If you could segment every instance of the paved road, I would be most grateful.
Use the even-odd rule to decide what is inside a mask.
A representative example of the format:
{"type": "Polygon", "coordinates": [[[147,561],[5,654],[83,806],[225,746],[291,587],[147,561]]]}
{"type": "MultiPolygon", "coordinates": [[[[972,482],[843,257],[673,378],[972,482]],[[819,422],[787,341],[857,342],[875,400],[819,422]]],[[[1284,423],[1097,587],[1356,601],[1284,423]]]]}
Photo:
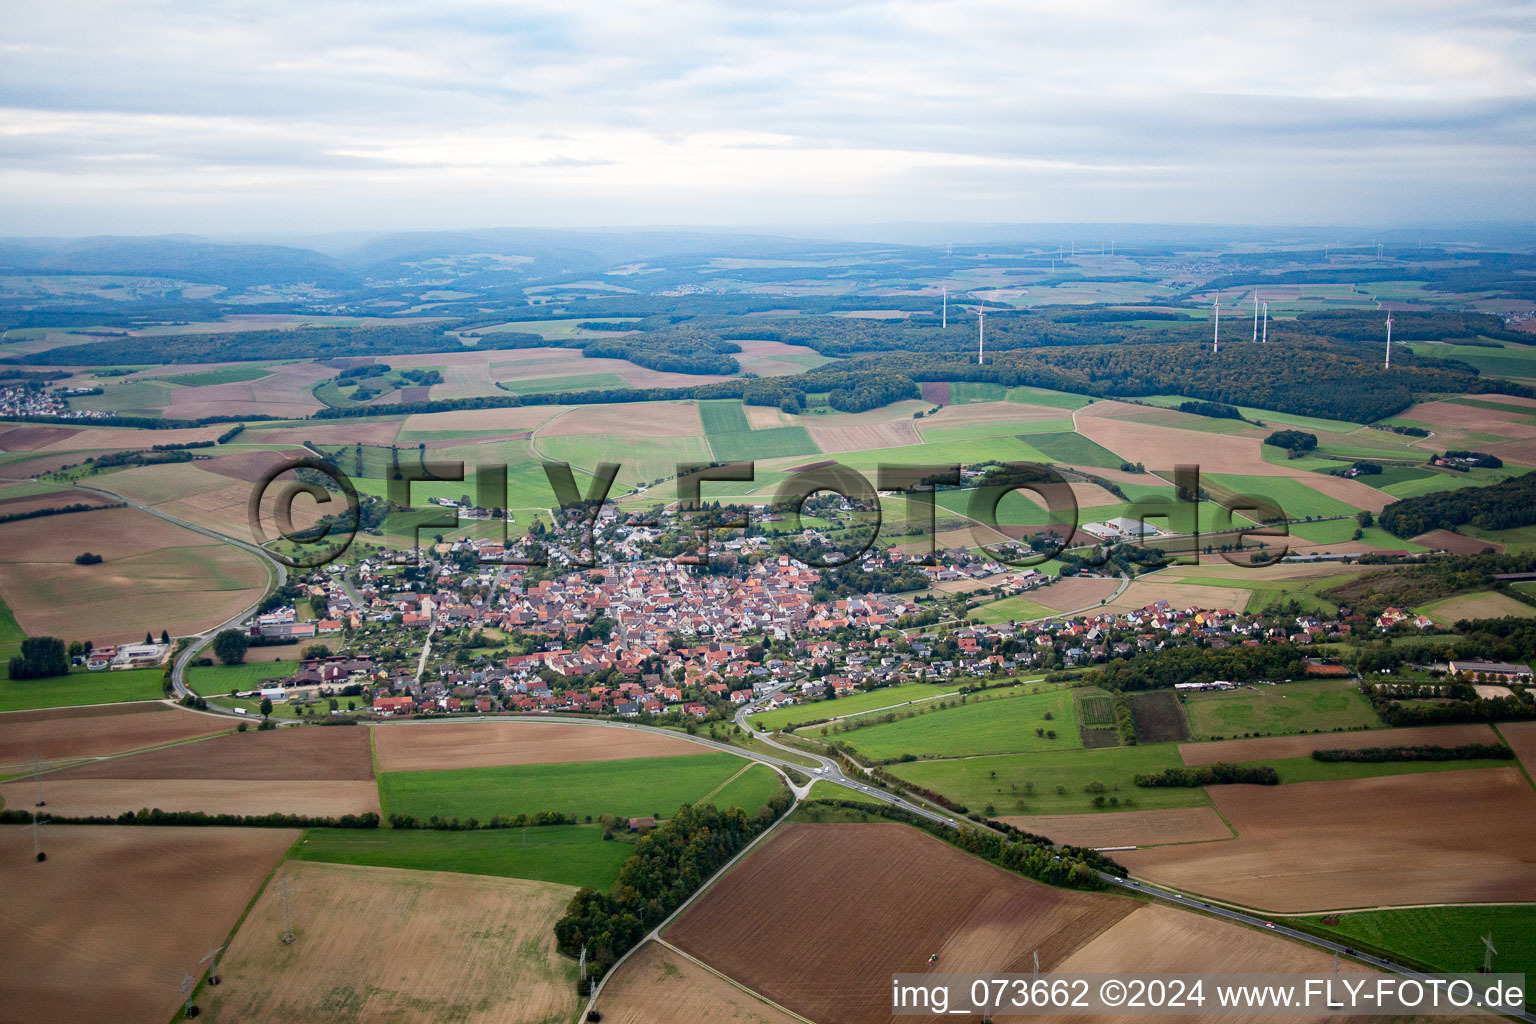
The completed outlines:
{"type": "Polygon", "coordinates": [[[175,698],[180,698],[190,693],[185,681],[186,668],[219,631],[243,620],[253,614],[272,592],[287,585],[288,568],[261,547],[192,523],[112,492],[76,484],[75,488],[106,497],[186,529],[254,553],[275,571],[266,591],[255,603],[235,616],[195,637],[176,660],[171,677],[175,698]]]}

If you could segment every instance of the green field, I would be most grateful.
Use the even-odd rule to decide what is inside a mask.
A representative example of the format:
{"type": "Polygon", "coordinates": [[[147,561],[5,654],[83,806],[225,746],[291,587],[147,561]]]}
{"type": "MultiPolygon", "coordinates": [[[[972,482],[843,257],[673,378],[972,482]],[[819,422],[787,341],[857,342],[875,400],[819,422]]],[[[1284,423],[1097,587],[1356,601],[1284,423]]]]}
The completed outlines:
{"type": "Polygon", "coordinates": [[[250,662],[229,666],[216,663],[211,666],[190,666],[187,671],[187,682],[198,694],[209,697],[227,694],[233,690],[246,691],[260,688],[264,682],[290,678],[297,669],[297,659],[302,649],[302,645],[295,645],[284,656],[284,660],[268,662],[250,662]]]}
{"type": "Polygon", "coordinates": [[[1084,791],[1094,781],[1105,784],[1105,811],[1120,809],[1144,810],[1207,805],[1208,799],[1203,788],[1137,788],[1133,776],[1183,765],[1174,743],[1091,749],[1066,749],[1058,751],[927,761],[893,765],[888,770],[906,781],[941,793],[980,812],[991,802],[999,814],[1087,813],[1095,811],[1094,795],[1084,791]],[[1111,796],[1118,801],[1118,807],[1108,805],[1111,796]]]}
{"type": "Polygon", "coordinates": [[[876,759],[889,759],[906,755],[945,757],[1036,751],[1052,751],[1081,745],[1071,691],[1052,687],[1041,693],[1004,696],[973,695],[963,705],[927,712],[888,723],[851,731],[839,737],[864,755],[876,759]],[[1055,739],[1035,735],[1037,728],[1055,732],[1055,739]]]}
{"type": "Polygon", "coordinates": [[[708,441],[716,459],[727,462],[764,460],[784,457],[820,454],[820,449],[803,426],[785,426],[758,430],[709,434],[708,441]]]}
{"type": "MultiPolygon", "coordinates": [[[[1492,965],[1495,972],[1525,973],[1528,987],[1536,975],[1536,906],[1459,906],[1358,912],[1340,915],[1338,925],[1323,925],[1321,915],[1302,919],[1310,930],[1343,943],[1409,958],[1428,968],[1446,972],[1480,972],[1485,959],[1481,936],[1490,935],[1498,953],[1492,965]]],[[[1527,997],[1527,1007],[1536,1002],[1527,997]]]]}
{"type": "Polygon", "coordinates": [[[1241,494],[1266,497],[1277,504],[1289,518],[1295,519],[1320,516],[1351,515],[1358,511],[1356,507],[1312,489],[1296,478],[1230,474],[1202,474],[1202,480],[1208,479],[1241,494]]]}
{"type": "Polygon", "coordinates": [[[0,682],[0,712],[160,699],[163,695],[162,686],[163,671],[159,667],[121,671],[75,672],[63,677],[14,681],[7,679],[0,682]]]}
{"type": "Polygon", "coordinates": [[[470,831],[315,829],[307,830],[292,854],[298,860],[524,878],[573,886],[606,889],[616,880],[620,865],[635,851],[630,843],[602,840],[602,830],[595,824],[470,831]]]}
{"type": "Polygon", "coordinates": [[[955,382],[950,385],[951,404],[966,404],[984,402],[1005,401],[1008,391],[1000,384],[985,382],[955,382]]]}
{"type": "Polygon", "coordinates": [[[571,391],[621,389],[631,386],[621,375],[610,372],[592,374],[539,378],[523,380],[503,380],[498,383],[502,389],[519,394],[534,394],[571,391]]]}
{"type": "Polygon", "coordinates": [[[1011,402],[1075,410],[1093,403],[1093,398],[1071,393],[1042,389],[1029,386],[1016,386],[1008,390],[1006,399],[1011,402]]]}
{"type": "Polygon", "coordinates": [[[201,372],[162,376],[153,379],[181,385],[195,387],[254,381],[270,375],[273,371],[270,367],[261,365],[235,365],[201,372]]]}
{"type": "Polygon", "coordinates": [[[745,416],[741,400],[703,400],[698,405],[701,422],[706,435],[742,433],[751,429],[745,416]]]}
{"type": "Polygon", "coordinates": [[[993,623],[1013,621],[1027,621],[1061,614],[1052,609],[1032,601],[1021,595],[990,602],[972,609],[967,613],[969,617],[977,619],[984,623],[993,623]]]}
{"type": "Polygon", "coordinates": [[[785,787],[783,781],[776,771],[763,764],[752,764],[741,773],[695,801],[702,803],[711,803],[723,808],[740,807],[750,815],[766,804],[785,787]]]}
{"type": "Polygon", "coordinates": [[[1074,431],[1031,435],[1028,442],[1047,456],[1053,461],[1069,465],[1100,468],[1117,469],[1124,464],[1125,460],[1086,437],[1074,431]]]}
{"type": "Polygon", "coordinates": [[[771,730],[781,729],[793,723],[861,713],[886,708],[916,700],[954,692],[954,686],[912,683],[882,688],[828,701],[820,701],[762,712],[752,716],[748,721],[771,730]]]}
{"type": "Polygon", "coordinates": [[[1331,781],[1408,774],[1480,769],[1507,768],[1513,763],[1507,760],[1475,759],[1452,761],[1382,762],[1324,762],[1308,757],[1272,759],[1266,762],[1251,762],[1252,764],[1265,763],[1275,768],[1282,784],[1321,781],[1331,781]]]}
{"type": "Polygon", "coordinates": [[[1197,739],[1234,738],[1246,735],[1279,735],[1380,725],[1380,719],[1352,680],[1328,680],[1251,687],[1229,692],[1191,693],[1184,699],[1193,737],[1197,739]]]}
{"type": "Polygon", "coordinates": [[[1112,695],[1100,691],[1094,690],[1081,692],[1078,696],[1079,719],[1084,728],[1114,728],[1117,722],[1112,695]]]}
{"type": "Polygon", "coordinates": [[[387,773],[379,774],[381,795],[391,813],[401,813],[425,820],[433,816],[489,819],[497,815],[559,811],[581,818],[609,813],[624,817],[669,816],[679,805],[698,801],[738,774],[745,761],[735,754],[721,753],[607,761],[387,773]]]}

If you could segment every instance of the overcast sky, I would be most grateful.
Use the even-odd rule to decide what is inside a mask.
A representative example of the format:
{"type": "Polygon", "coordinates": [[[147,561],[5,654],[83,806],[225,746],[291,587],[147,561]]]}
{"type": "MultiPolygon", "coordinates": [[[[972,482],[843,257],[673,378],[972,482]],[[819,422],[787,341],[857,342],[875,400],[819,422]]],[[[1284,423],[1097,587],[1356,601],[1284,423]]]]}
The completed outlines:
{"type": "Polygon", "coordinates": [[[420,2],[5,2],[0,39],[0,234],[303,231],[455,227],[1003,221],[1404,224],[1457,219],[1536,219],[1536,7],[1528,2],[1290,2],[1252,11],[1227,3],[1115,0],[841,4],[834,1],[664,4],[420,2]]]}

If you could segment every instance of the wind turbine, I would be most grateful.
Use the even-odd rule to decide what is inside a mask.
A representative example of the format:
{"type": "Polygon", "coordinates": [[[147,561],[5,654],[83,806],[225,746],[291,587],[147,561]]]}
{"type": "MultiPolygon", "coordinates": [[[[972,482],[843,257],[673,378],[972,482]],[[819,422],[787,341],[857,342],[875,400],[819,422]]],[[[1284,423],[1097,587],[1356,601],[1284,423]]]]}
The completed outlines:
{"type": "Polygon", "coordinates": [[[1214,304],[1213,350],[1213,353],[1219,352],[1219,316],[1220,304],[1218,291],[1214,304]]]}
{"type": "Polygon", "coordinates": [[[1386,322],[1387,332],[1385,369],[1390,371],[1391,341],[1391,332],[1393,322],[1391,316],[1390,310],[1386,322]]]}
{"type": "Polygon", "coordinates": [[[1259,318],[1260,314],[1259,307],[1260,302],[1256,290],[1253,297],[1254,307],[1254,315],[1253,342],[1259,341],[1259,318]]]}
{"type": "Polygon", "coordinates": [[[947,330],[947,285],[942,288],[943,294],[943,306],[941,327],[947,330]]]}
{"type": "Polygon", "coordinates": [[[977,312],[978,320],[978,365],[984,365],[984,309],[978,308],[977,312]]]}
{"type": "Polygon", "coordinates": [[[1492,973],[1491,966],[1492,957],[1498,953],[1493,944],[1491,930],[1488,935],[1480,938],[1485,947],[1485,961],[1483,973],[1488,974],[1492,973]]]}
{"type": "Polygon", "coordinates": [[[1262,302],[1263,310],[1263,327],[1261,340],[1263,343],[1267,343],[1267,300],[1262,302]]]}

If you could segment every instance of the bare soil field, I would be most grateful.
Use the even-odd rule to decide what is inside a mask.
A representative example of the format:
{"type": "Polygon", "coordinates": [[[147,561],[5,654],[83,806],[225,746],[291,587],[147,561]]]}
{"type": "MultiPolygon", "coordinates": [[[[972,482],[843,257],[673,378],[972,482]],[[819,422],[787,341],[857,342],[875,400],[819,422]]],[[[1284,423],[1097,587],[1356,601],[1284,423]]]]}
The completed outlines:
{"type": "Polygon", "coordinates": [[[1504,545],[1441,529],[1430,531],[1412,538],[1412,542],[1433,550],[1444,550],[1454,554],[1466,555],[1477,554],[1489,549],[1499,552],[1504,551],[1504,545]]]}
{"type": "Polygon", "coordinates": [[[807,428],[813,440],[822,451],[831,453],[900,447],[922,444],[922,440],[911,419],[840,426],[823,425],[808,421],[807,428]]]}
{"type": "Polygon", "coordinates": [[[5,992],[5,1019],[39,1024],[97,1022],[120,1024],[163,1024],[179,1012],[181,999],[176,986],[213,945],[222,943],[268,872],[299,835],[297,830],[59,826],[43,829],[47,862],[34,864],[29,827],[0,827],[0,857],[11,867],[0,873],[0,902],[5,906],[4,935],[5,957],[0,962],[0,991],[5,992]]]}
{"type": "Polygon", "coordinates": [[[204,441],[212,443],[228,426],[215,424],[207,426],[159,430],[126,428],[88,427],[71,436],[38,449],[46,451],[79,451],[89,449],[147,449],[156,444],[171,444],[204,441]]]}
{"type": "Polygon", "coordinates": [[[1112,579],[1076,577],[1059,580],[1049,586],[1025,592],[1024,596],[1028,599],[1056,611],[1070,611],[1093,605],[1114,593],[1120,581],[1112,579]]]}
{"type": "MultiPolygon", "coordinates": [[[[1462,435],[1474,433],[1495,434],[1518,440],[1536,438],[1536,425],[1521,422],[1521,414],[1448,402],[1436,401],[1413,406],[1399,414],[1403,418],[1430,425],[1440,432],[1462,435]]],[[[1500,395],[1499,404],[1511,404],[1500,395]]]]}
{"type": "Polygon", "coordinates": [[[577,1006],[575,966],[555,953],[553,925],[576,890],[570,887],[510,878],[291,861],[281,869],[291,888],[295,940],[290,946],[278,941],[283,928],[282,902],[276,883],[267,886],[236,934],[220,966],[223,983],[202,999],[211,1020],[218,1022],[299,1021],[327,1024],[358,1021],[423,1022],[455,1021],[464,1024],[541,1024],[572,1019],[577,1006]]]}
{"type": "Polygon", "coordinates": [[[782,410],[776,407],[751,404],[743,404],[743,411],[749,426],[752,430],[769,429],[797,425],[798,421],[782,410]]]}
{"type": "Polygon", "coordinates": [[[1515,752],[1520,762],[1528,773],[1536,777],[1536,722],[1514,722],[1500,724],[1498,728],[1505,741],[1515,752]]]}
{"type": "MultiPolygon", "coordinates": [[[[401,427],[398,420],[360,420],[355,419],[327,423],[323,422],[307,423],[300,427],[263,427],[259,425],[251,425],[236,440],[242,443],[278,444],[300,446],[307,440],[326,445],[349,444],[380,445],[386,446],[393,443],[401,427]]],[[[489,416],[498,412],[518,410],[487,410],[482,415],[489,416]]],[[[458,413],[436,415],[459,415],[458,413]]]]}
{"type": "Polygon", "coordinates": [[[552,420],[538,431],[540,436],[559,436],[601,434],[610,435],[636,435],[648,438],[698,436],[704,433],[696,404],[677,402],[652,402],[599,406],[585,406],[552,420]]]}
{"type": "Polygon", "coordinates": [[[665,933],[670,942],[751,989],[812,1020],[856,1024],[874,1024],[890,1020],[889,976],[894,972],[923,970],[930,954],[938,953],[945,972],[1030,970],[1032,952],[1039,950],[1042,969],[1053,970],[1081,947],[1135,909],[1136,903],[1120,897],[1072,892],[1039,885],[971,857],[928,835],[899,824],[790,824],[741,863],[665,933]],[[891,894],[900,894],[901,913],[891,914],[891,894]]]}
{"type": "Polygon", "coordinates": [[[28,634],[74,637],[82,634],[98,641],[138,640],[146,630],[183,635],[221,623],[258,600],[267,573],[255,556],[126,506],[0,524],[0,549],[12,554],[10,560],[0,563],[0,593],[28,634]],[[104,564],[74,565],[75,556],[87,551],[104,556],[104,564]]]}
{"type": "Polygon", "coordinates": [[[1206,609],[1226,609],[1241,611],[1246,605],[1251,592],[1237,587],[1228,588],[1204,585],[1161,582],[1154,576],[1151,580],[1132,580],[1122,595],[1105,606],[1108,611],[1125,611],[1144,607],[1158,600],[1167,600],[1177,608],[1194,607],[1206,609]]]}
{"type": "Polygon", "coordinates": [[[1351,505],[1377,513],[1397,499],[1389,494],[1369,486],[1356,479],[1337,477],[1322,473],[1310,473],[1304,476],[1297,475],[1307,487],[1351,505]]]}
{"type": "Polygon", "coordinates": [[[6,772],[37,757],[44,761],[104,756],[230,730],[233,726],[212,717],[175,708],[161,702],[142,702],[119,705],[102,705],[0,715],[0,772],[6,772]]]}
{"type": "Polygon", "coordinates": [[[65,779],[211,779],[264,781],[283,780],[371,780],[373,776],[367,726],[337,727],[303,726],[233,734],[65,769],[49,778],[65,779]]]}
{"type": "Polygon", "coordinates": [[[175,388],[170,391],[170,401],[164,413],[170,418],[191,419],[212,416],[264,415],[301,418],[319,410],[324,405],[307,389],[314,379],[304,382],[291,376],[281,378],[288,386],[285,390],[268,385],[260,391],[267,398],[258,400],[256,385],[265,381],[242,382],[175,388]]]}
{"type": "Polygon", "coordinates": [[[1009,433],[1006,428],[1007,424],[1031,422],[1045,420],[1067,420],[1071,413],[1059,408],[1004,401],[990,402],[974,402],[961,405],[948,405],[916,422],[923,428],[956,426],[980,423],[999,425],[999,435],[1009,433]]]}
{"type": "Polygon", "coordinates": [[[1491,743],[1497,740],[1489,726],[1482,724],[1466,724],[1378,730],[1361,730],[1346,732],[1251,738],[1182,744],[1178,750],[1185,765],[1195,765],[1228,762],[1234,763],[1310,756],[1314,750],[1337,749],[1353,750],[1374,747],[1432,745],[1452,746],[1477,743],[1491,743]]]}
{"type": "Polygon", "coordinates": [[[1294,912],[1425,903],[1466,903],[1536,899],[1536,794],[1517,768],[1507,768],[1401,775],[1277,786],[1214,785],[1209,791],[1218,808],[1239,834],[1230,842],[1139,850],[1117,855],[1117,859],[1139,877],[1258,908],[1294,912]]]}
{"type": "Polygon", "coordinates": [[[946,382],[925,382],[920,385],[922,400],[930,404],[943,405],[949,405],[951,398],[950,385],[946,382]]]}
{"type": "MultiPolygon", "coordinates": [[[[471,430],[488,434],[509,431],[531,430],[570,408],[558,406],[521,406],[517,407],[416,414],[405,417],[403,429],[410,432],[451,430],[456,431],[471,430]]],[[[340,438],[342,443],[349,441],[368,443],[363,437],[340,438]]]]}
{"type": "Polygon", "coordinates": [[[1119,417],[1138,408],[1113,401],[1101,401],[1077,411],[1075,418],[1078,432],[1130,462],[1142,462],[1149,471],[1170,469],[1181,463],[1198,463],[1202,472],[1262,475],[1295,475],[1282,472],[1262,459],[1261,436],[1235,436],[1161,426],[1119,417]]]}
{"type": "Polygon", "coordinates": [[[1233,833],[1211,807],[1184,808],[1108,813],[1010,816],[999,819],[1031,833],[1046,836],[1060,843],[1095,848],[1125,846],[1145,846],[1225,840],[1233,837],[1233,833]]]}
{"type": "Polygon", "coordinates": [[[1127,699],[1131,708],[1137,742],[1142,744],[1188,740],[1189,736],[1189,724],[1178,696],[1167,690],[1156,690],[1129,695],[1127,699]]]}
{"type": "Polygon", "coordinates": [[[201,463],[199,468],[205,471],[247,482],[252,482],[262,479],[276,467],[287,465],[297,459],[314,456],[307,450],[297,448],[284,451],[256,450],[218,456],[201,463]]]}
{"type": "Polygon", "coordinates": [[[797,1024],[798,1019],[752,997],[671,949],[652,940],[635,953],[606,984],[600,1001],[605,1020],[620,1024],[754,1024],[797,1024]]]}
{"type": "Polygon", "coordinates": [[[101,476],[86,478],[89,484],[144,504],[153,505],[230,486],[228,477],[205,471],[206,462],[155,465],[125,469],[101,476]]]}
{"type": "Polygon", "coordinates": [[[498,721],[431,724],[399,723],[374,726],[374,744],[380,770],[386,772],[613,760],[711,753],[711,748],[684,739],[609,727],[535,722],[498,721]]]}
{"type": "Polygon", "coordinates": [[[0,427],[0,449],[7,452],[28,451],[63,443],[80,432],[77,428],[65,428],[42,425],[21,424],[0,427]]]}
{"type": "MultiPolygon", "coordinates": [[[[377,788],[372,781],[289,781],[225,779],[119,779],[107,778],[67,779],[50,774],[44,777],[43,791],[49,813],[67,817],[114,816],[151,807],[166,811],[199,811],[211,814],[261,815],[277,813],[327,817],[380,812],[377,788]]],[[[0,796],[7,806],[32,806],[36,785],[31,779],[0,783],[0,796]]]]}

